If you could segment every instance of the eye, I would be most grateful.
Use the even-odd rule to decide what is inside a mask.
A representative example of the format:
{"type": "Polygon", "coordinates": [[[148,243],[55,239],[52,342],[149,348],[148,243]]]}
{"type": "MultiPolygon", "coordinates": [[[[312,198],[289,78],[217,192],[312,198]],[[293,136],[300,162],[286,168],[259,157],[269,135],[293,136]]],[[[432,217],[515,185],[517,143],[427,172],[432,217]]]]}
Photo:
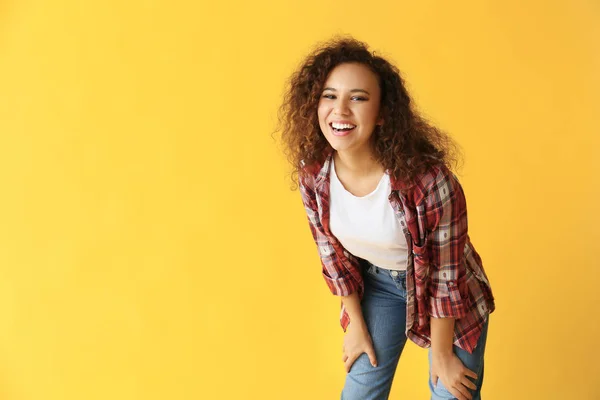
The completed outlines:
{"type": "Polygon", "coordinates": [[[358,96],[354,96],[356,97],[352,97],[352,100],[361,101],[367,101],[368,99],[364,97],[358,96]]]}
{"type": "Polygon", "coordinates": [[[335,96],[331,94],[325,94],[321,97],[325,98],[330,99],[335,99],[335,96]]]}

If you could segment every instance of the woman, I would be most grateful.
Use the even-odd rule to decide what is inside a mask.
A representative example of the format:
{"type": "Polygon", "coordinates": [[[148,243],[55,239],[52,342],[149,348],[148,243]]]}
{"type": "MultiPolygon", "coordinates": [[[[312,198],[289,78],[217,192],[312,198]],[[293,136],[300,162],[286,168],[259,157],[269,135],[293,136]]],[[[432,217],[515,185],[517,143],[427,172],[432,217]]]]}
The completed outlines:
{"type": "Polygon", "coordinates": [[[421,347],[429,347],[430,373],[429,383],[432,399],[480,399],[484,368],[484,353],[490,312],[495,308],[493,296],[479,256],[468,237],[465,197],[460,184],[451,170],[455,146],[450,138],[429,124],[416,113],[398,70],[386,60],[370,52],[365,43],[343,37],[324,44],[307,57],[299,69],[292,75],[280,113],[281,132],[287,155],[294,168],[312,233],[320,254],[325,281],[333,294],[342,297],[341,324],[345,333],[342,360],[345,364],[347,375],[341,398],[367,400],[388,398],[395,370],[407,337],[421,347]]]}

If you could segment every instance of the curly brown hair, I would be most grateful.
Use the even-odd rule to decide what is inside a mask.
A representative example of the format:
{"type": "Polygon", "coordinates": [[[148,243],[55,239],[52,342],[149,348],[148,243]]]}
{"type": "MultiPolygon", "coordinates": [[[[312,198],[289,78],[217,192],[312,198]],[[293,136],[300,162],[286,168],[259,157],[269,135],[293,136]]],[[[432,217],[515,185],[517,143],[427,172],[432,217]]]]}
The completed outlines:
{"type": "Polygon", "coordinates": [[[460,156],[460,148],[449,136],[429,123],[418,113],[407,91],[399,70],[384,58],[369,50],[368,45],[351,37],[335,37],[330,40],[319,44],[305,59],[299,68],[289,79],[282,104],[279,109],[279,122],[277,131],[280,132],[285,155],[292,166],[292,189],[296,189],[298,182],[298,175],[303,176],[311,166],[320,165],[332,149],[322,132],[319,125],[317,111],[324,84],[330,72],[337,66],[344,63],[359,63],[368,67],[377,75],[381,91],[380,114],[385,122],[373,132],[375,159],[398,180],[411,181],[418,175],[433,166],[443,164],[449,167],[457,166],[460,156]]]}

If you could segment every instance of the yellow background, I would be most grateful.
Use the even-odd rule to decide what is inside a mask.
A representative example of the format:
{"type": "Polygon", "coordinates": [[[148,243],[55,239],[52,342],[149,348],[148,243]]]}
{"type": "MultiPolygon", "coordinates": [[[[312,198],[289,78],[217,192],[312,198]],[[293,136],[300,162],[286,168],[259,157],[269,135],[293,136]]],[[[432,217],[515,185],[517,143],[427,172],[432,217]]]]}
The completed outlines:
{"type": "MultiPolygon", "coordinates": [[[[338,323],[339,302],[326,288],[298,192],[289,192],[288,168],[272,136],[284,82],[315,42],[346,32],[370,44],[399,65],[422,112],[459,141],[465,151],[465,166],[458,172],[467,194],[471,237],[483,259],[497,299],[497,310],[491,321],[483,395],[485,399],[599,399],[599,216],[600,4],[591,0],[551,1],[284,1],[224,2],[5,0],[0,7],[0,400],[183,399],[337,399],[344,379],[341,349],[343,335],[338,323]]],[[[390,399],[424,399],[428,396],[426,351],[409,344],[400,363],[390,399]]]]}

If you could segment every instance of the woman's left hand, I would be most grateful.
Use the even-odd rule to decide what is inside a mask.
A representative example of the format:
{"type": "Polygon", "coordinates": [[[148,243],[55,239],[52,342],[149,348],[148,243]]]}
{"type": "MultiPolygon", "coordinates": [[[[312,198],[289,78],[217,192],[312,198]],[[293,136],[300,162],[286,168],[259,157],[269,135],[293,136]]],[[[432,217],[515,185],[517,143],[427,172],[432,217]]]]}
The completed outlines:
{"type": "Polygon", "coordinates": [[[472,395],[468,389],[474,390],[478,387],[467,377],[477,378],[477,374],[465,367],[459,358],[453,353],[442,356],[432,356],[431,369],[431,377],[434,387],[437,386],[438,378],[441,380],[445,388],[454,396],[459,400],[472,400],[472,395]]]}

